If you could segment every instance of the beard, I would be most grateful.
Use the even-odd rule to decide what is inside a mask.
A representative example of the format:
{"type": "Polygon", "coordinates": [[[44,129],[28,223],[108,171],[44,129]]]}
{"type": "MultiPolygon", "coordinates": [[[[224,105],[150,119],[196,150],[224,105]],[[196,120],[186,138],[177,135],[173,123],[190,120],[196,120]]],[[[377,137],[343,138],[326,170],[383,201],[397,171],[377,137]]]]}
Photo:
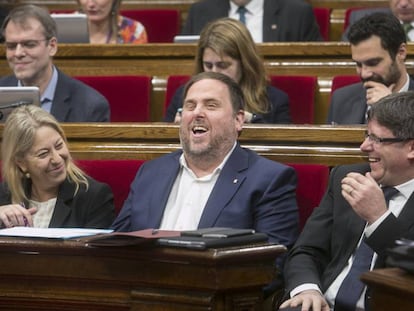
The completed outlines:
{"type": "Polygon", "coordinates": [[[380,83],[388,87],[393,84],[398,82],[398,81],[401,77],[401,72],[400,72],[396,62],[394,60],[389,69],[389,70],[388,74],[384,77],[374,73],[371,77],[367,78],[361,78],[362,83],[366,82],[371,81],[380,83]]]}

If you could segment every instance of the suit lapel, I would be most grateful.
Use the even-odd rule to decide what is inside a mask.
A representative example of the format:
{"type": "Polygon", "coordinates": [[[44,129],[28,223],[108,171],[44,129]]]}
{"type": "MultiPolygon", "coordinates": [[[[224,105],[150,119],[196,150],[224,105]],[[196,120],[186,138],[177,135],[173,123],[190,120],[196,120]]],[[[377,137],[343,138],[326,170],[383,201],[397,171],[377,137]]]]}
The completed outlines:
{"type": "Polygon", "coordinates": [[[264,0],[263,21],[263,42],[272,41],[281,41],[279,27],[278,23],[279,19],[278,16],[280,8],[280,5],[278,1],[270,0],[264,0]]]}
{"type": "Polygon", "coordinates": [[[72,209],[69,204],[73,198],[75,188],[74,184],[69,183],[69,181],[65,180],[60,189],[58,194],[56,203],[55,207],[49,226],[51,228],[59,227],[63,227],[66,222],[66,219],[70,216],[72,209]]]}
{"type": "Polygon", "coordinates": [[[403,208],[399,216],[398,217],[399,223],[401,226],[401,232],[408,232],[410,228],[414,225],[414,192],[409,198],[403,208]]]}
{"type": "Polygon", "coordinates": [[[58,78],[55,92],[54,96],[51,110],[51,114],[55,116],[58,121],[63,122],[67,119],[67,115],[69,114],[70,106],[66,103],[70,98],[71,94],[68,88],[67,78],[57,69],[58,74],[58,78]]]}
{"type": "Polygon", "coordinates": [[[149,209],[148,218],[148,226],[150,227],[159,228],[170,193],[177,176],[180,169],[179,158],[183,152],[181,151],[173,154],[171,158],[169,156],[168,161],[161,162],[158,168],[158,172],[153,175],[157,180],[157,185],[156,189],[152,189],[153,193],[150,204],[149,209]],[[164,176],[161,179],[160,176],[164,176]]]}
{"type": "Polygon", "coordinates": [[[214,226],[221,212],[236,193],[246,177],[248,165],[248,155],[238,144],[223,168],[203,211],[199,224],[199,228],[214,226]]]}

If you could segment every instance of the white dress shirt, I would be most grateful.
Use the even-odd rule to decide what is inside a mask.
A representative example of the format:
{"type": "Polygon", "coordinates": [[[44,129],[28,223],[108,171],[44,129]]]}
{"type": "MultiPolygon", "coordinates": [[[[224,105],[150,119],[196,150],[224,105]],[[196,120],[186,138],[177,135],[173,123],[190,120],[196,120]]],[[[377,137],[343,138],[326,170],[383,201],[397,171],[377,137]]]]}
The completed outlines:
{"type": "MultiPolygon", "coordinates": [[[[247,11],[246,14],[246,26],[249,30],[253,38],[254,42],[259,43],[263,43],[263,12],[264,0],[251,0],[248,4],[244,5],[247,11]]],[[[230,6],[229,17],[234,19],[239,20],[239,13],[236,13],[239,7],[230,0],[230,6]]]]}

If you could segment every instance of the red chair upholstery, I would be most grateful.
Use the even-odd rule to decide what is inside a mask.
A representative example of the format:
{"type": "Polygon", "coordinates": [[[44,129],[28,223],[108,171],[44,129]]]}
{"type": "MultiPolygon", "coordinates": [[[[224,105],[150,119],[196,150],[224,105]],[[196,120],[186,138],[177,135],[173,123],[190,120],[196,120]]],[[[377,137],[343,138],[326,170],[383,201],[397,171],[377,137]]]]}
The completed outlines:
{"type": "Polygon", "coordinates": [[[320,32],[325,41],[329,41],[330,37],[330,20],[331,10],[330,8],[314,7],[313,10],[314,14],[320,30],[320,32]]]}
{"type": "Polygon", "coordinates": [[[190,76],[188,75],[170,75],[167,80],[166,90],[164,106],[164,110],[166,111],[168,106],[170,103],[172,98],[176,91],[180,86],[185,84],[190,78],[190,76]]]}
{"type": "Polygon", "coordinates": [[[282,90],[288,94],[290,103],[290,111],[292,123],[297,124],[314,124],[314,111],[315,93],[317,85],[317,76],[280,76],[274,75],[269,77],[272,85],[282,90]]]}
{"type": "Polygon", "coordinates": [[[331,90],[331,94],[337,89],[348,85],[360,82],[362,81],[358,75],[336,75],[338,76],[334,76],[332,80],[331,90]]]}
{"type": "Polygon", "coordinates": [[[178,34],[180,30],[180,14],[179,10],[171,9],[125,9],[121,11],[121,15],[131,18],[140,22],[145,26],[147,32],[148,38],[149,43],[162,43],[173,42],[174,36],[178,34]]]}
{"type": "Polygon", "coordinates": [[[151,81],[151,77],[147,76],[76,76],[75,78],[81,81],[95,89],[105,96],[109,102],[111,111],[111,122],[150,122],[150,103],[151,81]]]}
{"type": "Polygon", "coordinates": [[[122,207],[124,202],[128,195],[131,184],[138,170],[145,160],[112,160],[80,160],[76,161],[80,168],[87,174],[98,181],[106,183],[111,187],[114,197],[114,203],[117,215],[122,207]]]}
{"type": "Polygon", "coordinates": [[[325,165],[313,164],[305,164],[289,163],[287,164],[296,170],[298,179],[296,194],[297,196],[297,202],[299,210],[300,225],[300,229],[302,229],[308,218],[311,214],[314,208],[318,206],[327,188],[329,177],[329,167],[325,165]]]}

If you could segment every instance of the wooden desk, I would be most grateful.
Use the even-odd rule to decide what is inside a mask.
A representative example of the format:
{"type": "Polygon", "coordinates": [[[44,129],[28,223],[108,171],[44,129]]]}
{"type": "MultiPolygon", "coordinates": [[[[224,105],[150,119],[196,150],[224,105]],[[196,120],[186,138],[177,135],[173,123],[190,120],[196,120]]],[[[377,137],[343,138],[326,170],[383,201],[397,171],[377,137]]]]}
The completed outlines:
{"type": "MultiPolygon", "coordinates": [[[[58,54],[54,57],[56,65],[64,72],[71,76],[92,75],[145,75],[152,76],[151,111],[151,121],[157,122],[162,120],[163,115],[166,84],[167,77],[172,74],[182,74],[189,75],[193,73],[196,44],[157,44],[135,45],[102,45],[80,44],[59,44],[58,54]]],[[[267,73],[273,75],[312,75],[318,77],[318,85],[315,96],[315,124],[325,124],[329,105],[332,76],[356,73],[355,65],[352,60],[349,43],[328,42],[326,43],[268,43],[258,45],[259,51],[263,58],[267,73]]],[[[4,47],[0,45],[0,76],[11,74],[6,60],[4,47]]],[[[414,73],[414,61],[409,57],[406,64],[410,73],[414,73]]],[[[414,54],[414,44],[409,43],[408,48],[409,55],[414,54]]]]}
{"type": "MultiPolygon", "coordinates": [[[[247,147],[270,159],[285,163],[315,163],[324,164],[329,166],[354,163],[365,161],[365,156],[359,148],[364,136],[365,126],[338,127],[326,126],[304,126],[246,125],[239,139],[242,146],[247,147]]],[[[161,123],[104,123],[63,123],[62,125],[68,139],[72,156],[76,159],[138,159],[149,160],[171,152],[180,148],[177,125],[161,123]]],[[[0,138],[4,126],[0,124],[0,138]]]]}
{"type": "Polygon", "coordinates": [[[363,274],[361,278],[368,286],[370,286],[372,291],[371,296],[371,311],[403,311],[414,310],[414,275],[408,273],[398,268],[390,268],[386,269],[379,269],[363,274]]]}
{"type": "Polygon", "coordinates": [[[150,246],[115,248],[90,248],[81,242],[32,239],[0,238],[0,310],[100,310],[158,310],[162,311],[177,310],[262,310],[262,287],[270,282],[274,274],[274,266],[275,258],[286,251],[284,246],[264,244],[239,248],[212,249],[205,251],[198,251],[150,246]]]}
{"type": "MultiPolygon", "coordinates": [[[[145,75],[152,76],[151,111],[151,121],[161,121],[164,113],[164,103],[167,77],[172,74],[182,74],[189,75],[193,73],[196,44],[157,44],[135,45],[102,45],[80,44],[60,44],[54,62],[62,71],[71,76],[92,75],[145,75]]],[[[269,43],[259,45],[259,50],[264,59],[265,66],[268,74],[279,75],[312,75],[318,77],[318,86],[315,98],[315,124],[325,124],[329,103],[330,89],[332,76],[340,74],[355,74],[355,65],[351,58],[349,45],[345,43],[269,43]]],[[[0,76],[11,74],[6,60],[4,47],[0,45],[0,76]]],[[[410,69],[414,69],[414,62],[406,62],[410,69]]]]}

